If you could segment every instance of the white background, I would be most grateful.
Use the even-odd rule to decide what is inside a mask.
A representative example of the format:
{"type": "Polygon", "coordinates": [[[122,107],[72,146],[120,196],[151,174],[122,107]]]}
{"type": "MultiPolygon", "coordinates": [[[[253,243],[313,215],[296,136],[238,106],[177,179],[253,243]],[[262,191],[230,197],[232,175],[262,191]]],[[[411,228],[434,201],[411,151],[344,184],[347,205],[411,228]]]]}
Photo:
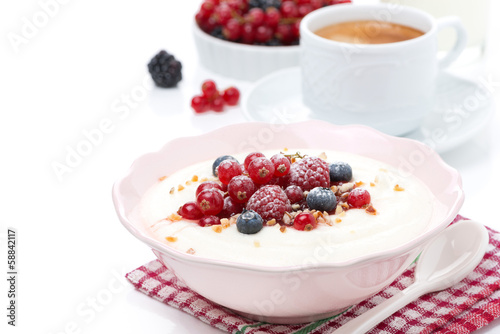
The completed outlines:
{"type": "MultiPolygon", "coordinates": [[[[123,279],[124,274],[154,258],[152,252],[123,228],[116,217],[110,196],[113,182],[123,175],[134,159],[143,153],[155,150],[171,139],[181,136],[200,134],[222,126],[245,121],[240,109],[234,108],[219,114],[194,115],[189,106],[190,97],[199,92],[199,85],[205,78],[214,78],[221,88],[236,84],[244,94],[252,85],[215,75],[200,68],[192,39],[190,26],[199,1],[148,0],[138,1],[108,0],[69,1],[52,9],[53,15],[16,49],[8,39],[9,33],[21,34],[27,20],[32,22],[43,9],[37,0],[4,2],[0,4],[1,39],[0,78],[0,234],[2,241],[0,252],[0,328],[8,328],[10,333],[213,333],[217,331],[186,315],[133,290],[123,279]],[[147,61],[160,49],[166,49],[183,62],[183,78],[178,88],[170,90],[153,88],[143,99],[130,99],[131,92],[138,87],[151,84],[146,68],[147,61]],[[18,236],[18,325],[14,330],[6,325],[6,256],[5,235],[8,227],[16,227],[18,236]],[[59,179],[51,166],[55,162],[64,163],[69,150],[74,149],[86,138],[85,133],[97,128],[106,119],[112,120],[112,128],[74,168],[59,179]],[[118,107],[125,107],[127,114],[113,112],[118,107]]],[[[500,230],[498,215],[500,180],[499,112],[486,127],[466,144],[442,155],[444,159],[462,173],[466,199],[461,213],[500,230]]],[[[490,76],[498,84],[500,80],[500,46],[497,42],[500,31],[498,23],[492,24],[486,58],[482,63],[452,70],[475,81],[490,76]]],[[[490,326],[479,333],[500,332],[498,324],[496,328],[490,326]]],[[[500,106],[500,87],[496,87],[495,102],[500,106]]],[[[500,13],[500,6],[495,4],[490,14],[500,13]]]]}

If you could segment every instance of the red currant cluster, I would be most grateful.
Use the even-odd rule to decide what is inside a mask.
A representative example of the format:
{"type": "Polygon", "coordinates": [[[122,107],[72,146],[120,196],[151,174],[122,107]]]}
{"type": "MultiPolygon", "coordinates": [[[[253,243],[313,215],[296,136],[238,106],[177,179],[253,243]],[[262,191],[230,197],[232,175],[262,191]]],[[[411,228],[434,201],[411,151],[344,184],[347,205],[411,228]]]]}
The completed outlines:
{"type": "Polygon", "coordinates": [[[330,221],[329,214],[338,214],[351,208],[364,209],[370,214],[377,214],[372,206],[369,192],[351,181],[351,176],[347,179],[331,182],[330,167],[334,165],[334,177],[338,177],[338,170],[335,163],[330,165],[318,157],[303,157],[298,154],[292,155],[277,154],[268,159],[261,152],[255,152],[248,155],[242,165],[232,156],[222,156],[215,160],[213,166],[214,175],[218,177],[218,181],[206,181],[200,184],[196,191],[196,201],[185,203],[177,213],[185,219],[195,220],[201,226],[220,225],[223,218],[235,219],[236,215],[250,211],[249,219],[251,224],[258,222],[262,225],[280,224],[284,228],[291,226],[298,230],[310,230],[315,228],[320,221],[326,223],[330,221]],[[306,178],[297,178],[298,174],[306,178]]]}
{"type": "Polygon", "coordinates": [[[238,104],[240,93],[238,89],[232,86],[222,91],[219,91],[214,81],[212,80],[205,80],[201,86],[202,94],[194,96],[191,101],[191,106],[196,113],[202,113],[206,111],[211,110],[218,112],[224,111],[224,105],[233,106],[238,104]]]}
{"type": "Polygon", "coordinates": [[[300,20],[306,15],[312,11],[325,6],[343,3],[350,3],[352,0],[288,0],[284,1],[278,0],[273,1],[267,0],[204,0],[195,17],[197,23],[202,30],[211,35],[218,38],[246,44],[277,46],[282,45],[296,45],[299,41],[299,30],[300,20]]]}

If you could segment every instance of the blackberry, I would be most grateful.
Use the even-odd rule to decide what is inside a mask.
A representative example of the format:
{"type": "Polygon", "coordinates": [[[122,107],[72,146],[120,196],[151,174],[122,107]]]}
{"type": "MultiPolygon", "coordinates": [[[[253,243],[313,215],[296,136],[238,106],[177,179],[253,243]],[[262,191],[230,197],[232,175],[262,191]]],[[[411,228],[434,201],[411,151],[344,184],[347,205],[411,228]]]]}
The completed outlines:
{"type": "Polygon", "coordinates": [[[278,9],[280,9],[282,0],[249,0],[248,5],[249,5],[249,9],[256,8],[260,8],[264,10],[265,10],[270,7],[274,7],[278,9]]]}
{"type": "Polygon", "coordinates": [[[210,35],[219,39],[226,40],[226,38],[223,33],[223,27],[221,26],[216,26],[210,33],[210,35]]]}
{"type": "Polygon", "coordinates": [[[308,206],[311,210],[326,211],[328,212],[333,210],[336,207],[337,203],[336,197],[332,190],[329,188],[316,187],[309,192],[306,198],[306,203],[307,201],[308,206]]]}
{"type": "Polygon", "coordinates": [[[244,210],[243,213],[238,216],[236,223],[237,229],[240,233],[247,234],[254,234],[260,231],[263,227],[263,219],[259,214],[252,210],[244,210]]]}
{"type": "Polygon", "coordinates": [[[181,74],[182,65],[175,57],[164,50],[161,50],[158,54],[153,57],[148,64],[148,70],[151,75],[153,80],[157,86],[161,87],[168,88],[176,86],[178,82],[182,81],[182,72],[181,74]]]}
{"type": "Polygon", "coordinates": [[[352,169],[350,165],[344,162],[334,162],[329,166],[330,180],[332,182],[347,182],[351,180],[352,178],[352,169]]]}

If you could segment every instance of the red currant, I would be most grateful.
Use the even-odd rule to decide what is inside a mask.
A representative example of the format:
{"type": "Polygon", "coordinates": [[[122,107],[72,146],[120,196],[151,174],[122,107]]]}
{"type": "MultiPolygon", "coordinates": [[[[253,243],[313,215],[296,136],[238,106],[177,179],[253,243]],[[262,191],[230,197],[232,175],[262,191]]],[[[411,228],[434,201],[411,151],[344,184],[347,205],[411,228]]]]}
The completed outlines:
{"type": "Polygon", "coordinates": [[[215,82],[212,80],[206,80],[202,83],[201,88],[203,96],[207,99],[212,99],[217,92],[217,88],[215,82]]]}
{"type": "Polygon", "coordinates": [[[273,163],[267,158],[260,157],[255,159],[248,165],[248,172],[250,177],[255,183],[260,184],[265,184],[269,182],[273,177],[275,172],[275,168],[273,163]]]}
{"type": "Polygon", "coordinates": [[[295,185],[290,185],[292,186],[288,186],[285,190],[285,193],[292,204],[298,203],[304,199],[304,195],[303,191],[300,187],[295,185]]]}
{"type": "Polygon", "coordinates": [[[347,201],[350,207],[355,208],[361,208],[366,205],[370,204],[371,200],[371,198],[370,193],[366,190],[362,188],[355,188],[349,193],[347,201]]]}
{"type": "Polygon", "coordinates": [[[244,204],[237,203],[229,196],[224,199],[224,203],[223,210],[217,215],[221,218],[228,218],[236,214],[238,214],[242,212],[244,208],[244,204]]]}
{"type": "Polygon", "coordinates": [[[228,185],[232,178],[234,177],[242,174],[242,169],[239,163],[235,161],[231,160],[225,160],[221,162],[217,168],[217,171],[219,179],[222,183],[228,185]]]}
{"type": "Polygon", "coordinates": [[[203,217],[203,213],[195,202],[187,202],[179,209],[178,214],[182,216],[184,218],[192,220],[197,220],[203,217]]]}
{"type": "Polygon", "coordinates": [[[209,14],[209,15],[212,14],[215,8],[215,4],[214,1],[210,0],[205,0],[201,5],[200,11],[202,10],[209,14]]]}
{"type": "Polygon", "coordinates": [[[230,7],[225,3],[221,4],[215,8],[214,13],[214,18],[216,19],[217,23],[221,25],[225,25],[232,17],[232,11],[230,7]]]}
{"type": "Polygon", "coordinates": [[[225,25],[222,31],[223,35],[229,40],[232,41],[236,41],[241,37],[242,31],[242,27],[240,23],[237,19],[231,18],[225,25]]]}
{"type": "Polygon", "coordinates": [[[266,26],[260,26],[256,28],[255,41],[260,43],[264,43],[268,41],[272,38],[273,34],[273,32],[271,28],[266,26]]]}
{"type": "Polygon", "coordinates": [[[303,17],[305,16],[314,10],[313,6],[310,4],[303,4],[298,6],[298,13],[299,17],[303,17]]]}
{"type": "Polygon", "coordinates": [[[220,225],[220,218],[216,216],[212,215],[202,217],[198,222],[198,225],[202,227],[216,225],[220,225]]]}
{"type": "Polygon", "coordinates": [[[245,170],[248,170],[248,168],[251,162],[255,159],[261,157],[265,157],[265,155],[263,153],[259,152],[254,152],[252,153],[248,154],[244,161],[244,166],[245,170]]]}
{"type": "Polygon", "coordinates": [[[286,175],[290,170],[290,168],[291,164],[289,159],[282,154],[275,154],[277,155],[273,155],[270,159],[273,164],[275,168],[274,176],[279,177],[286,175]]]}
{"type": "Polygon", "coordinates": [[[256,190],[256,187],[252,180],[248,177],[243,175],[232,178],[228,185],[228,193],[234,202],[239,203],[246,203],[256,190]]]}
{"type": "Polygon", "coordinates": [[[265,19],[265,15],[264,11],[260,8],[252,8],[245,17],[246,21],[247,22],[251,23],[254,27],[258,27],[263,25],[265,19]]]}
{"type": "Polygon", "coordinates": [[[246,44],[251,44],[254,42],[255,38],[255,29],[251,23],[246,23],[242,26],[241,39],[242,37],[242,42],[246,44]]]}
{"type": "Polygon", "coordinates": [[[294,37],[292,25],[290,24],[279,24],[276,29],[275,36],[284,44],[289,44],[293,41],[294,37]]]}
{"type": "Polygon", "coordinates": [[[237,105],[239,100],[240,94],[239,90],[233,86],[231,86],[223,91],[222,96],[226,104],[230,106],[234,106],[237,105]]]}
{"type": "Polygon", "coordinates": [[[293,226],[295,229],[303,231],[304,230],[309,231],[317,227],[317,222],[313,215],[309,212],[302,212],[295,217],[293,222],[293,226]]]}
{"type": "Polygon", "coordinates": [[[222,211],[224,203],[223,194],[222,196],[221,192],[215,189],[207,189],[199,193],[196,198],[196,202],[201,211],[206,215],[215,215],[222,211]]]}
{"type": "Polygon", "coordinates": [[[206,182],[202,182],[197,188],[196,192],[196,196],[201,192],[204,190],[211,189],[217,189],[223,192],[224,192],[221,185],[217,182],[213,181],[204,181],[206,182]]]}
{"type": "Polygon", "coordinates": [[[220,96],[219,96],[215,98],[210,102],[210,109],[214,111],[219,112],[223,111],[225,102],[223,98],[220,96]]]}
{"type": "Polygon", "coordinates": [[[203,96],[194,96],[191,101],[191,106],[197,114],[198,113],[202,113],[208,110],[207,107],[208,107],[208,103],[207,99],[203,96]]]}
{"type": "Polygon", "coordinates": [[[265,24],[272,28],[276,28],[279,23],[281,18],[281,14],[279,10],[277,8],[273,7],[269,7],[266,9],[265,24]]]}
{"type": "Polygon", "coordinates": [[[310,3],[314,10],[318,9],[322,7],[323,7],[323,0],[311,0],[310,3]]]}
{"type": "Polygon", "coordinates": [[[282,17],[287,18],[294,18],[298,17],[298,8],[295,2],[293,1],[283,1],[281,7],[281,11],[282,17]]]}

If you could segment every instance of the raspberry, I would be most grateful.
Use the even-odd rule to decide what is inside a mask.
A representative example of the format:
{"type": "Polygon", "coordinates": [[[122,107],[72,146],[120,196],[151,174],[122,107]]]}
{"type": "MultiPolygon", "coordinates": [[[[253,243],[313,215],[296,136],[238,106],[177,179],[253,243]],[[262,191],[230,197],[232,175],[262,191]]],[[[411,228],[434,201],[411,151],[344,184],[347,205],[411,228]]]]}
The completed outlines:
{"type": "Polygon", "coordinates": [[[228,193],[231,198],[237,203],[246,203],[250,198],[256,190],[256,187],[253,182],[250,178],[246,176],[240,175],[232,178],[228,185],[228,193]]]}
{"type": "Polygon", "coordinates": [[[158,54],[153,57],[148,64],[148,70],[151,75],[153,80],[157,86],[161,87],[168,88],[176,86],[178,82],[182,80],[182,72],[181,74],[182,67],[181,63],[175,59],[175,57],[164,50],[161,50],[158,54]]]}
{"type": "Polygon", "coordinates": [[[299,214],[294,218],[293,226],[295,229],[303,231],[303,230],[308,231],[312,230],[313,229],[317,226],[317,222],[313,215],[309,212],[303,212],[299,214]]]}
{"type": "Polygon", "coordinates": [[[288,185],[296,185],[302,188],[303,191],[308,191],[316,187],[330,187],[330,176],[328,163],[317,157],[306,157],[294,163],[293,163],[288,174],[288,185]]]}
{"type": "Polygon", "coordinates": [[[265,185],[255,192],[247,203],[246,209],[254,211],[260,215],[265,222],[275,218],[277,222],[281,222],[286,211],[291,211],[291,204],[283,190],[279,186],[273,185],[265,185]]]}
{"type": "Polygon", "coordinates": [[[248,172],[250,177],[255,183],[260,184],[265,184],[269,182],[273,177],[275,172],[275,168],[273,163],[267,158],[260,157],[255,159],[248,165],[248,172]]]}
{"type": "Polygon", "coordinates": [[[371,202],[371,197],[368,191],[364,189],[360,188],[354,188],[349,194],[347,201],[350,207],[355,208],[361,208],[365,205],[367,205],[371,202]]]}
{"type": "Polygon", "coordinates": [[[201,218],[203,217],[203,213],[195,202],[187,202],[179,209],[178,214],[180,215],[184,218],[192,220],[196,220],[201,218]]]}
{"type": "Polygon", "coordinates": [[[232,178],[234,177],[242,174],[242,169],[239,163],[235,161],[227,159],[227,160],[222,161],[217,168],[217,173],[220,181],[224,184],[228,185],[232,178]]]}
{"type": "Polygon", "coordinates": [[[215,189],[207,189],[202,191],[198,194],[196,198],[196,202],[201,211],[206,215],[215,215],[221,212],[223,208],[224,202],[223,195],[219,190],[215,189]]]}

